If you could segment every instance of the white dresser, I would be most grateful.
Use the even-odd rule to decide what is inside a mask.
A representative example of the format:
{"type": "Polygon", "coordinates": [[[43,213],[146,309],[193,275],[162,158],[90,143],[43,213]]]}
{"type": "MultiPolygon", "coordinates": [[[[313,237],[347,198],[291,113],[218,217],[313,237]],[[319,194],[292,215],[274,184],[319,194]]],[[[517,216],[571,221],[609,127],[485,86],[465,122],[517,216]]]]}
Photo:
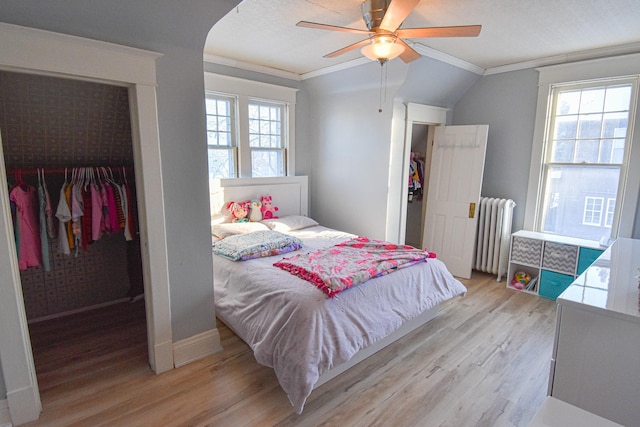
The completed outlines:
{"type": "Polygon", "coordinates": [[[628,239],[618,239],[558,297],[556,329],[548,393],[555,398],[592,413],[626,426],[640,426],[640,311],[639,306],[640,240],[628,239]]]}

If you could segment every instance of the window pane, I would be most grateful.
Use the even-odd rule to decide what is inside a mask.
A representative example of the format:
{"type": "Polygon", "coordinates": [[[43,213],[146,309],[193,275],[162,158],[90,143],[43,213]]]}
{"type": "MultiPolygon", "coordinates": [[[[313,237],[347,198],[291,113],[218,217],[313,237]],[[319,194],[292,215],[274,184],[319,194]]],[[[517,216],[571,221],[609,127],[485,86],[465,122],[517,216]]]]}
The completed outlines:
{"type": "Polygon", "coordinates": [[[582,91],[581,99],[580,104],[580,114],[600,112],[603,111],[604,98],[605,92],[605,88],[596,88],[592,89],[587,89],[582,91]]]}
{"type": "Polygon", "coordinates": [[[251,157],[252,173],[252,177],[262,177],[283,176],[284,174],[283,150],[252,150],[251,157]]]}
{"type": "Polygon", "coordinates": [[[585,200],[585,204],[583,220],[583,225],[594,225],[599,226],[601,222],[602,215],[602,211],[604,202],[603,198],[598,198],[586,196],[585,200]]]}
{"type": "Polygon", "coordinates": [[[229,97],[208,95],[206,99],[206,120],[208,134],[207,141],[209,145],[217,145],[230,147],[234,145],[233,136],[234,119],[233,112],[233,104],[235,100],[229,97]]]}
{"type": "Polygon", "coordinates": [[[210,148],[208,151],[209,179],[218,178],[230,178],[235,177],[234,160],[233,149],[226,149],[210,148]]]}
{"type": "Polygon", "coordinates": [[[576,137],[577,129],[578,125],[577,121],[578,117],[577,115],[568,116],[558,117],[555,122],[554,138],[559,139],[572,139],[576,137]]]}
{"type": "Polygon", "coordinates": [[[575,140],[561,140],[559,141],[555,141],[554,146],[552,151],[552,155],[551,162],[559,162],[566,163],[573,162],[574,156],[575,140]]]}
{"type": "Polygon", "coordinates": [[[576,114],[579,112],[580,98],[581,90],[571,90],[569,91],[561,91],[558,96],[557,109],[556,115],[576,114]]]}
{"type": "Polygon", "coordinates": [[[576,142],[576,147],[575,162],[578,163],[586,162],[587,163],[598,163],[599,147],[599,140],[580,140],[576,142]]]}
{"type": "Polygon", "coordinates": [[[578,132],[577,138],[598,138],[601,136],[602,118],[602,114],[591,114],[589,115],[581,115],[579,119],[578,132]]]}
{"type": "MultiPolygon", "coordinates": [[[[546,183],[546,198],[543,208],[543,214],[542,231],[568,236],[599,240],[603,237],[609,238],[612,230],[603,224],[597,226],[584,223],[586,218],[595,223],[596,221],[595,204],[591,204],[590,216],[586,216],[587,198],[615,199],[617,195],[620,168],[616,167],[592,165],[586,166],[580,165],[570,166],[549,166],[546,183]]],[[[603,215],[601,204],[600,211],[599,215],[603,215]]]]}
{"type": "Polygon", "coordinates": [[[603,137],[625,137],[627,132],[628,120],[628,112],[620,112],[616,113],[608,113],[604,115],[603,137]]]}
{"type": "Polygon", "coordinates": [[[261,104],[250,104],[249,125],[249,135],[250,147],[259,148],[284,148],[284,142],[281,131],[282,127],[281,114],[283,109],[283,105],[261,104]]]}
{"type": "Polygon", "coordinates": [[[604,111],[608,112],[615,111],[624,111],[628,110],[630,106],[631,92],[632,88],[631,85],[624,85],[626,86],[611,87],[607,89],[605,101],[604,111]]]}

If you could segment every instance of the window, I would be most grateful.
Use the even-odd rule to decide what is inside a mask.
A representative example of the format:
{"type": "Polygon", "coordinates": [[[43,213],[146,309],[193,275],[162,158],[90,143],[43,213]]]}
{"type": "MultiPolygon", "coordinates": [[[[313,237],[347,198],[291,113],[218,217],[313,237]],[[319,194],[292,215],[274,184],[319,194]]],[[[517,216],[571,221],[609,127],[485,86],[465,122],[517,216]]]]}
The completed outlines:
{"type": "Polygon", "coordinates": [[[637,78],[550,85],[550,111],[543,151],[542,182],[537,230],[562,235],[597,240],[610,238],[616,219],[618,197],[627,169],[632,114],[637,93],[637,78]]]}
{"type": "Polygon", "coordinates": [[[208,151],[209,178],[227,178],[236,176],[236,146],[235,139],[236,134],[235,129],[235,99],[227,96],[210,94],[206,98],[207,137],[208,151]]]}
{"type": "Polygon", "coordinates": [[[589,225],[600,226],[601,222],[602,210],[604,199],[600,197],[586,197],[585,199],[583,219],[582,224],[589,225]]]}
{"type": "Polygon", "coordinates": [[[612,227],[615,210],[616,204],[616,199],[611,199],[610,197],[607,201],[607,204],[605,218],[605,224],[604,222],[605,227],[612,227]]]}
{"type": "Polygon", "coordinates": [[[269,103],[252,100],[249,104],[249,144],[251,151],[251,177],[260,177],[284,176],[285,156],[284,142],[282,132],[283,113],[284,107],[282,104],[269,103]]]}
{"type": "Polygon", "coordinates": [[[295,173],[294,162],[295,99],[297,90],[292,88],[279,86],[210,73],[205,73],[205,77],[209,178],[237,178],[286,176],[295,173]]]}

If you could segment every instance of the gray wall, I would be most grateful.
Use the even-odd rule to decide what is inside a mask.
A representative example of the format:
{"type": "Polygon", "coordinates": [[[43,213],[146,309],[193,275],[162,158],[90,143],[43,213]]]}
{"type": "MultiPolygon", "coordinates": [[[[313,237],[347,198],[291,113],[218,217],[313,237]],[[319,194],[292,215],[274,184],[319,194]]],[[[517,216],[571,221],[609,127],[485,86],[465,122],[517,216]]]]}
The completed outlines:
{"type": "MultiPolygon", "coordinates": [[[[157,87],[159,128],[166,213],[172,325],[174,342],[214,328],[212,261],[210,253],[209,208],[205,137],[204,90],[202,52],[207,33],[213,24],[239,3],[239,0],[193,0],[183,6],[171,0],[116,0],[107,2],[95,0],[72,0],[57,3],[54,8],[36,0],[11,1],[0,0],[1,20],[5,22],[111,42],[159,52],[165,55],[157,61],[157,87]]],[[[0,398],[6,395],[6,387],[1,383],[0,398]]]]}
{"type": "Polygon", "coordinates": [[[526,197],[538,90],[538,72],[533,69],[484,76],[460,99],[453,109],[452,124],[457,125],[480,124],[489,124],[489,131],[483,181],[481,195],[489,197],[512,198],[517,205],[514,211],[513,230],[519,230],[523,227],[526,197]]]}
{"type": "MultiPolygon", "coordinates": [[[[534,68],[504,73],[484,76],[467,92],[453,108],[452,123],[457,125],[470,124],[489,124],[489,135],[482,190],[482,195],[494,197],[504,197],[513,199],[517,204],[514,211],[513,232],[523,228],[526,197],[532,145],[538,89],[538,73],[534,68]]],[[[632,237],[640,239],[640,198],[632,237]]]]}
{"type": "Polygon", "coordinates": [[[306,133],[297,137],[297,150],[306,154],[308,162],[297,169],[310,175],[311,214],[319,221],[328,226],[381,239],[385,238],[388,181],[389,177],[392,102],[394,98],[403,102],[413,102],[448,108],[453,107],[458,100],[479,77],[473,73],[424,57],[408,65],[400,61],[388,62],[386,98],[382,113],[378,112],[380,93],[380,66],[373,62],[349,69],[303,81],[303,96],[309,97],[309,108],[306,133]]]}

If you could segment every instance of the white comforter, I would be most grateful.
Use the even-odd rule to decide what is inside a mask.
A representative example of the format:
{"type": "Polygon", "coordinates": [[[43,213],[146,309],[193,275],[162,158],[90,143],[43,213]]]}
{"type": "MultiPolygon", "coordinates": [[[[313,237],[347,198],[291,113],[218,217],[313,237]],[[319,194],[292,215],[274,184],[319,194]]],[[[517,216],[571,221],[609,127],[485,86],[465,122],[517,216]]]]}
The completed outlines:
{"type": "MultiPolygon", "coordinates": [[[[235,262],[214,255],[214,285],[216,314],[251,347],[258,362],[274,369],[279,382],[297,413],[301,413],[305,402],[322,373],[347,361],[357,352],[394,331],[404,322],[417,316],[441,302],[466,292],[466,288],[450,274],[442,262],[436,258],[368,281],[345,291],[330,299],[312,284],[272,265],[291,253],[278,256],[235,262]]],[[[355,235],[329,229],[321,226],[317,226],[287,233],[303,240],[303,252],[312,251],[348,240],[355,235]]]]}

